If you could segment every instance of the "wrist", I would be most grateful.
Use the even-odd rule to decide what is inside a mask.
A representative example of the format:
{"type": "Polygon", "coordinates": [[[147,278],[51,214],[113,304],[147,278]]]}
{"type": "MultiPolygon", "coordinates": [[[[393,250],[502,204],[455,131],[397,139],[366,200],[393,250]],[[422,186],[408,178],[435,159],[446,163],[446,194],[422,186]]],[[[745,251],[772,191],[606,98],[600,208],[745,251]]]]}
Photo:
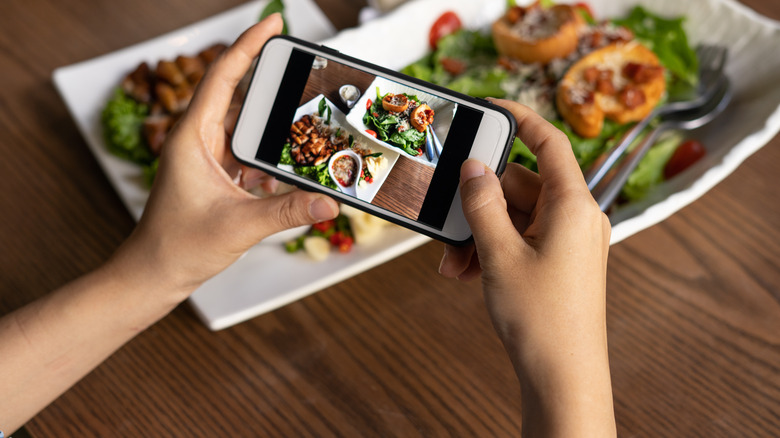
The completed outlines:
{"type": "Polygon", "coordinates": [[[104,277],[123,295],[119,299],[137,301],[145,303],[149,307],[157,307],[158,311],[166,313],[188,298],[191,293],[200,286],[200,282],[194,281],[170,255],[165,253],[165,246],[163,242],[156,242],[148,243],[149,239],[144,239],[138,235],[136,230],[117,250],[101,268],[95,273],[104,277]]]}
{"type": "Polygon", "coordinates": [[[543,337],[526,333],[522,335],[506,330],[502,339],[520,380],[523,406],[523,436],[615,436],[614,416],[605,327],[601,326],[602,329],[572,337],[560,336],[552,330],[547,331],[543,337]]]}

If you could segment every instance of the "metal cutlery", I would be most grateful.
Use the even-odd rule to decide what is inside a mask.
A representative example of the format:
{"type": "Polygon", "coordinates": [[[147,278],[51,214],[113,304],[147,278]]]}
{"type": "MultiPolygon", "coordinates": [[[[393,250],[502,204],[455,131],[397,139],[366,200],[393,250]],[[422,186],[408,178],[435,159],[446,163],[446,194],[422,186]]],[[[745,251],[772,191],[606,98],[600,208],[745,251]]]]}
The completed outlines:
{"type": "Polygon", "coordinates": [[[669,102],[657,108],[631,128],[616,145],[596,159],[585,173],[585,178],[589,189],[593,190],[641,133],[654,119],[674,112],[691,110],[701,106],[708,102],[718,90],[719,81],[723,74],[723,70],[728,53],[726,47],[709,45],[701,45],[696,48],[699,61],[699,83],[696,91],[693,96],[684,96],[683,100],[669,102]]]}
{"type": "Polygon", "coordinates": [[[435,133],[432,126],[428,125],[426,129],[426,154],[429,160],[434,164],[436,164],[442,152],[443,148],[440,141],[435,133]]]}
{"type": "Polygon", "coordinates": [[[729,81],[727,77],[721,76],[712,98],[700,107],[683,111],[672,112],[662,116],[660,122],[626,157],[613,172],[610,172],[608,178],[604,179],[592,189],[592,193],[602,211],[606,211],[617,197],[631,174],[662,132],[673,129],[692,130],[700,127],[710,122],[722,112],[731,100],[731,90],[729,81]]]}

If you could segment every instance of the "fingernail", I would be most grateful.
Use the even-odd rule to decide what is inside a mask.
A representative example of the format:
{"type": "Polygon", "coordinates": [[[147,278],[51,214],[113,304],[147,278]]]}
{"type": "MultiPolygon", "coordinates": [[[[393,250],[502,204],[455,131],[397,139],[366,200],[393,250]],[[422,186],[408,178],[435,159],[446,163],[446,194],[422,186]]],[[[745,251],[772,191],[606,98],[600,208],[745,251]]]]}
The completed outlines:
{"type": "Polygon", "coordinates": [[[461,170],[461,182],[465,182],[473,178],[485,175],[485,168],[484,164],[479,161],[475,159],[468,159],[463,163],[461,170]]]}
{"type": "Polygon", "coordinates": [[[444,248],[444,252],[438,269],[438,273],[441,274],[442,270],[442,266],[444,266],[448,256],[448,248],[445,244],[444,248]]]}
{"type": "Polygon", "coordinates": [[[338,212],[337,209],[334,209],[331,202],[330,202],[324,198],[317,198],[310,204],[309,209],[310,214],[312,218],[318,221],[322,221],[332,219],[336,217],[338,212]]]}

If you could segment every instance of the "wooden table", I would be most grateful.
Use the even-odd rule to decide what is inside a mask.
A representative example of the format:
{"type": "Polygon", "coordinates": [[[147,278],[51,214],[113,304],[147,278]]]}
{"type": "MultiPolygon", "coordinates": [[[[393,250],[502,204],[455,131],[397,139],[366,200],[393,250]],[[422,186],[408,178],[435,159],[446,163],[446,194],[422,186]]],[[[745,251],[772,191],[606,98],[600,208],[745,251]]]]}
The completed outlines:
{"type": "MultiPolygon", "coordinates": [[[[435,274],[443,246],[432,242],[408,254],[281,309],[220,332],[210,333],[186,304],[135,339],[27,424],[27,430],[35,437],[66,436],[518,436],[520,428],[519,384],[484,311],[479,284],[444,280],[435,274]]],[[[709,193],[669,219],[612,247],[608,276],[608,326],[616,415],[620,435],[657,437],[780,436],[780,209],[777,176],[780,171],[780,138],[776,137],[709,193]]],[[[130,232],[134,223],[90,153],[51,82],[52,69],[128,46],[209,16],[237,4],[236,0],[54,2],[42,0],[5,0],[0,3],[0,188],[0,313],[15,309],[101,264],[130,232]]],[[[354,24],[361,0],[318,0],[339,28],[354,24]]],[[[780,4],[771,0],[744,0],[747,4],[776,19],[780,17],[780,4]]]]}

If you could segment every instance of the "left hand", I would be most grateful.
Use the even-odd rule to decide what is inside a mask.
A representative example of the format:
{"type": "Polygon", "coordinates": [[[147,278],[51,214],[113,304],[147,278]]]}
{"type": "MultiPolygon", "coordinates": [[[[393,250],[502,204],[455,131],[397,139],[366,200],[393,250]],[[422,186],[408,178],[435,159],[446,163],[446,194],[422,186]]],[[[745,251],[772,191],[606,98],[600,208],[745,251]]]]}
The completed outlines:
{"type": "MultiPolygon", "coordinates": [[[[225,120],[234,90],[267,40],[282,30],[282,20],[276,13],[250,28],[212,64],[200,84],[186,112],[168,136],[162,152],[158,173],[144,213],[136,229],[111,261],[140,273],[154,273],[174,289],[183,291],[179,298],[183,299],[199,285],[224,269],[266,236],[286,229],[334,218],[338,213],[338,204],[327,196],[297,190],[283,195],[260,199],[235,184],[226,169],[235,169],[225,125],[225,120]]],[[[257,179],[257,170],[250,173],[257,179]]]]}

